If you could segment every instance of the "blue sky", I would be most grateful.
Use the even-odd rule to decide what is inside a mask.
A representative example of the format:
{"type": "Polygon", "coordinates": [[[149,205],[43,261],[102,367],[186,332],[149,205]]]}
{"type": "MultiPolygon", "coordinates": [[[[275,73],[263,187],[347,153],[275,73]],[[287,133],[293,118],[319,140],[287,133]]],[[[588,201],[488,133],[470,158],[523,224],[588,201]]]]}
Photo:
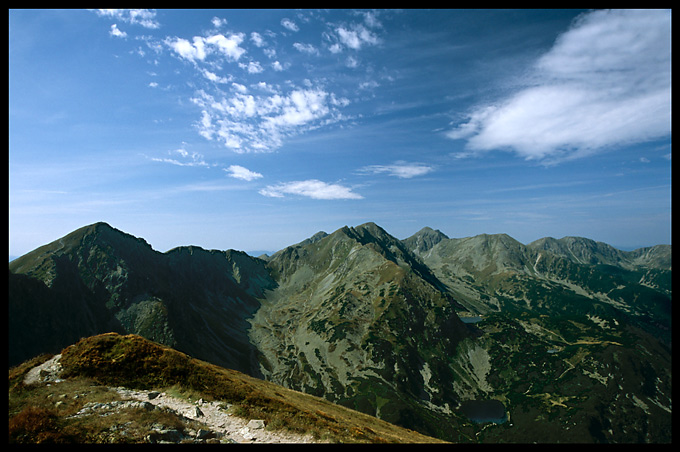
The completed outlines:
{"type": "Polygon", "coordinates": [[[19,256],[87,224],[101,221],[146,240],[159,252],[190,243],[209,249],[278,250],[315,234],[373,221],[398,238],[406,238],[427,225],[454,238],[487,233],[506,233],[525,244],[543,237],[583,236],[627,249],[671,242],[670,11],[487,10],[9,10],[9,255],[19,256]]]}

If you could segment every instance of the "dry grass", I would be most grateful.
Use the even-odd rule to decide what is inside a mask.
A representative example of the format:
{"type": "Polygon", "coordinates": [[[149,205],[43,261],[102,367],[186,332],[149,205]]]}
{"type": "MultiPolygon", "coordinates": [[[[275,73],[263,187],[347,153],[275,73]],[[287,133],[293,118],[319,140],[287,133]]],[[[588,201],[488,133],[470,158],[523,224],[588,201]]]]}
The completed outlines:
{"type": "MultiPolygon", "coordinates": [[[[170,390],[190,398],[222,401],[233,405],[231,412],[246,419],[264,419],[268,429],[282,429],[331,442],[404,443],[425,443],[442,441],[388,423],[371,416],[334,404],[322,399],[294,391],[192,358],[184,354],[134,335],[123,336],[112,333],[84,339],[62,351],[61,362],[65,381],[50,387],[43,384],[26,386],[22,384],[23,376],[30,368],[47,360],[49,355],[38,358],[9,370],[10,401],[9,408],[11,441],[48,442],[106,442],[103,433],[111,422],[138,422],[140,431],[150,422],[159,422],[151,419],[144,420],[140,413],[122,413],[120,418],[107,420],[105,425],[86,425],[81,421],[63,422],[64,416],[76,413],[87,401],[104,400],[119,397],[105,386],[122,386],[140,389],[170,390]],[[53,398],[58,396],[54,391],[58,387],[58,392],[70,394],[55,411],[53,398]],[[41,426],[39,431],[31,430],[30,425],[41,426]]],[[[164,419],[163,424],[171,423],[172,419],[164,419]]]]}
{"type": "Polygon", "coordinates": [[[150,411],[133,407],[114,410],[106,416],[93,416],[71,417],[88,403],[104,403],[121,400],[119,394],[89,378],[80,377],[70,378],[60,383],[47,385],[43,383],[24,385],[23,380],[26,373],[34,366],[46,361],[51,356],[43,356],[29,361],[9,370],[9,398],[8,402],[9,426],[9,443],[49,444],[76,443],[136,443],[143,442],[154,424],[183,431],[190,427],[196,430],[204,425],[182,419],[174,413],[159,409],[150,411]]]}

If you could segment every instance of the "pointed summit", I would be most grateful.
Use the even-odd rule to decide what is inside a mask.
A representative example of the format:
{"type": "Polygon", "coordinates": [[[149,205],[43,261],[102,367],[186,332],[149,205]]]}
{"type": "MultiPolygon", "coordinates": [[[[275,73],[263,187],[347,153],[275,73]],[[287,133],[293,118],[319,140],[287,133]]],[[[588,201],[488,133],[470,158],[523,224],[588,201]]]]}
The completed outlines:
{"type": "MultiPolygon", "coordinates": [[[[69,255],[82,255],[86,259],[90,257],[90,248],[94,247],[107,254],[114,254],[126,258],[133,254],[146,254],[147,252],[156,253],[145,240],[126,233],[115,228],[104,222],[98,222],[80,228],[50,243],[36,249],[12,261],[9,267],[12,272],[18,273],[28,269],[42,267],[47,259],[51,260],[54,256],[69,255]]],[[[47,266],[53,266],[49,262],[47,266]]]]}
{"type": "Polygon", "coordinates": [[[448,240],[449,237],[438,230],[433,229],[429,227],[424,227],[415,234],[403,240],[402,241],[406,247],[417,254],[425,253],[444,240],[448,240]]]}

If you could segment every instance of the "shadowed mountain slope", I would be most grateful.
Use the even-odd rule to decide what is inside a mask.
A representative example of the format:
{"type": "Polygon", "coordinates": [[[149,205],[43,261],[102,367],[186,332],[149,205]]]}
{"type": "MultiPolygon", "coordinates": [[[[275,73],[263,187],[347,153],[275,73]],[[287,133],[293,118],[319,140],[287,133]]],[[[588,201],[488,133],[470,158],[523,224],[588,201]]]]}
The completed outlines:
{"type": "Polygon", "coordinates": [[[455,424],[442,425],[440,416],[453,417],[451,408],[458,405],[457,395],[449,391],[440,391],[439,386],[452,378],[451,360],[459,341],[471,334],[455,313],[452,299],[438,289],[443,286],[430,271],[397,240],[375,224],[369,223],[355,228],[344,227],[320,240],[287,248],[273,256],[267,263],[279,287],[267,293],[262,305],[251,321],[250,337],[260,352],[261,371],[268,380],[331,400],[421,431],[441,435],[455,424]],[[423,368],[429,373],[424,383],[423,368]]]}
{"type": "MultiPolygon", "coordinates": [[[[81,229],[21,257],[10,263],[10,282],[14,285],[32,286],[30,290],[44,294],[43,300],[59,300],[49,304],[49,323],[55,328],[44,330],[40,323],[33,321],[31,303],[19,293],[10,294],[10,318],[23,318],[22,324],[14,323],[17,331],[10,331],[10,346],[25,343],[21,335],[41,341],[44,351],[53,351],[62,348],[75,338],[110,331],[117,331],[138,334],[204,359],[250,373],[254,350],[247,340],[245,319],[260,306],[254,297],[262,295],[263,289],[275,286],[261,261],[238,251],[207,251],[197,247],[179,247],[162,254],[153,250],[145,241],[119,231],[104,223],[98,223],[81,229]],[[74,321],[87,314],[87,322],[74,321]],[[32,277],[29,285],[21,275],[32,277]]],[[[10,364],[30,357],[16,355],[10,364]]]]}

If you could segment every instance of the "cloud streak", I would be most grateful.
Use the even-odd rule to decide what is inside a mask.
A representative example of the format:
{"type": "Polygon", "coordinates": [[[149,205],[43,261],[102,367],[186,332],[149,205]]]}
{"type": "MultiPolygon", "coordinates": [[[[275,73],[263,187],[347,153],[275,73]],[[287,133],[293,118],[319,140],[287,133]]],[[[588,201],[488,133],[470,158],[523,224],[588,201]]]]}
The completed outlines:
{"type": "Polygon", "coordinates": [[[406,179],[424,175],[434,171],[433,167],[419,163],[410,163],[402,161],[398,161],[390,165],[371,165],[360,168],[357,172],[359,174],[386,174],[390,176],[406,179]]]}
{"type": "Polygon", "coordinates": [[[352,191],[351,188],[336,184],[331,184],[314,179],[309,180],[295,181],[268,186],[258,191],[261,195],[269,197],[282,198],[286,195],[294,195],[308,197],[313,199],[324,200],[357,199],[362,199],[364,197],[352,191]]]}
{"type": "Polygon", "coordinates": [[[251,171],[244,167],[237,165],[232,165],[225,169],[224,169],[228,174],[231,177],[247,181],[250,181],[264,177],[259,173],[251,171]]]}
{"type": "Polygon", "coordinates": [[[597,11],[579,16],[568,31],[559,36],[552,48],[537,60],[524,88],[494,103],[478,105],[469,112],[466,118],[446,134],[448,138],[466,140],[466,150],[457,156],[463,157],[493,150],[510,151],[528,160],[538,160],[548,164],[590,155],[612,146],[636,143],[664,137],[670,134],[670,11],[660,10],[638,11],[616,10],[612,11],[597,11]]]}
{"type": "Polygon", "coordinates": [[[179,166],[192,167],[210,167],[211,165],[204,161],[204,157],[202,154],[195,152],[189,152],[182,148],[172,151],[168,153],[175,158],[151,158],[152,161],[167,163],[179,166]]]}
{"type": "Polygon", "coordinates": [[[100,16],[117,19],[129,24],[138,25],[150,29],[156,29],[160,27],[160,25],[156,20],[156,13],[154,10],[140,9],[99,9],[94,11],[100,16]]]}

